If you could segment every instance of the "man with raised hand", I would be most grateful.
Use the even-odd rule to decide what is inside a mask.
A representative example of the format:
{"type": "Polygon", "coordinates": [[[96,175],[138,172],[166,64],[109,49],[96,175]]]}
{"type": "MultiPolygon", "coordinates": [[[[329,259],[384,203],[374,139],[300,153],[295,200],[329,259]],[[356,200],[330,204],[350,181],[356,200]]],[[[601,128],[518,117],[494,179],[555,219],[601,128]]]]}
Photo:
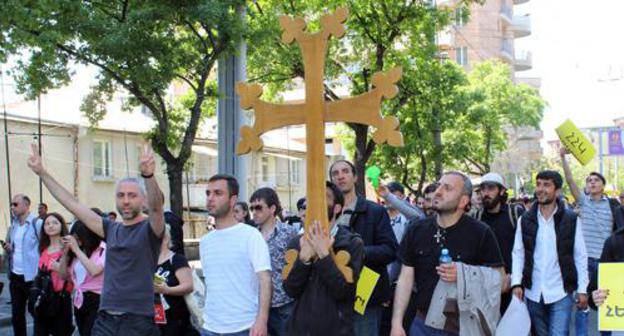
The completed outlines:
{"type": "Polygon", "coordinates": [[[87,206],[77,201],[71,193],[57,182],[54,178],[44,167],[37,146],[32,144],[32,153],[27,164],[33,172],[39,176],[53,197],[87,226],[92,231],[103,238],[107,245],[107,253],[105,265],[104,280],[99,312],[92,331],[92,335],[158,335],[159,331],[154,323],[153,286],[153,278],[164,230],[163,199],[162,193],[154,177],[155,161],[152,151],[146,146],[140,158],[140,172],[145,184],[136,178],[128,177],[118,180],[115,193],[117,210],[122,218],[122,222],[113,222],[98,215],[87,206]],[[148,216],[143,214],[142,208],[147,203],[148,216]]]}

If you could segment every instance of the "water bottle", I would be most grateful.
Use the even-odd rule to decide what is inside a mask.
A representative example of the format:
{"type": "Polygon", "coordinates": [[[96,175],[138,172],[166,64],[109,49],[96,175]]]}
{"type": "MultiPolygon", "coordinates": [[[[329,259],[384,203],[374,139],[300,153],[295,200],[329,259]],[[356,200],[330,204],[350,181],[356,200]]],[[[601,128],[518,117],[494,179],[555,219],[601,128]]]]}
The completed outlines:
{"type": "Polygon", "coordinates": [[[442,264],[448,264],[452,263],[452,259],[447,248],[443,248],[441,251],[441,254],[439,258],[439,263],[442,264]]]}

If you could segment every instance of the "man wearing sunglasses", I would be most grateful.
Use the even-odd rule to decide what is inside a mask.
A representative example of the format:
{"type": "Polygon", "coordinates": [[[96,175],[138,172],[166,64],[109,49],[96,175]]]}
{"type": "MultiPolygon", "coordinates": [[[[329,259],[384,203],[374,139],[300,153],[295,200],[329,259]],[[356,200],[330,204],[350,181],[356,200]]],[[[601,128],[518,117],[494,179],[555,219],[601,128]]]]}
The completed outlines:
{"type": "Polygon", "coordinates": [[[27,195],[18,194],[12,197],[11,205],[11,224],[6,241],[3,245],[3,247],[7,253],[7,259],[9,263],[9,282],[12,310],[12,322],[14,335],[26,335],[26,321],[25,316],[26,306],[29,295],[30,287],[35,276],[36,276],[39,259],[38,247],[39,243],[39,233],[41,229],[41,223],[34,214],[30,212],[30,206],[31,202],[27,195]]]}
{"type": "Polygon", "coordinates": [[[277,193],[271,188],[264,187],[257,190],[250,196],[250,210],[252,214],[253,221],[257,224],[260,231],[268,246],[271,262],[271,274],[273,291],[268,323],[268,333],[273,336],[279,336],[286,335],[286,323],[291,314],[294,304],[294,300],[287,295],[283,287],[282,276],[282,271],[286,263],[285,255],[287,246],[290,240],[297,235],[297,229],[280,221],[276,214],[281,213],[281,206],[277,193]]]}

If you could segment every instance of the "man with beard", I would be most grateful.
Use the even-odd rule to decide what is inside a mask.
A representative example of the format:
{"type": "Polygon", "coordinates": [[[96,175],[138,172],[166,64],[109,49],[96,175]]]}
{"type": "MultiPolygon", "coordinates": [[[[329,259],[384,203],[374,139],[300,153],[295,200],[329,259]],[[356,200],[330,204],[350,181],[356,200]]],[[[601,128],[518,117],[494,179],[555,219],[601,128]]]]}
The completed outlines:
{"type": "Polygon", "coordinates": [[[353,322],[355,295],[357,280],[364,261],[364,244],[361,238],[347,227],[337,225],[335,220],[340,216],[344,202],[342,192],[333,184],[327,181],[326,186],[327,210],[329,221],[329,232],[323,232],[318,222],[312,223],[313,227],[307,235],[300,235],[292,239],[287,249],[299,252],[290,272],[285,275],[284,288],[288,294],[295,299],[295,306],[287,325],[287,335],[316,336],[351,336],[355,334],[353,322]],[[353,282],[348,282],[338,268],[333,256],[341,251],[347,251],[350,257],[348,265],[353,272],[353,282]]]}
{"type": "Polygon", "coordinates": [[[481,193],[481,197],[483,209],[478,210],[475,217],[489,225],[495,235],[502,254],[505,265],[506,278],[503,287],[503,293],[501,299],[501,313],[504,313],[510,303],[511,297],[510,290],[511,258],[515,235],[515,230],[518,219],[524,212],[521,206],[513,205],[507,203],[507,191],[502,177],[496,173],[488,173],[482,177],[479,189],[481,193]]]}
{"type": "Polygon", "coordinates": [[[32,153],[27,164],[42,180],[52,195],[67,209],[86,225],[90,230],[104,239],[107,246],[103,287],[98,315],[92,331],[92,335],[155,335],[160,332],[154,323],[154,301],[153,274],[156,268],[162,239],[164,232],[163,199],[161,191],[154,176],[155,160],[153,153],[146,146],[140,158],[140,174],[144,181],[144,187],[137,178],[125,178],[118,181],[116,188],[116,202],[117,210],[121,215],[123,222],[112,222],[98,214],[85,205],[80,203],[45,170],[36,145],[32,145],[32,153]],[[142,213],[143,204],[147,204],[148,216],[142,213]]]}
{"type": "Polygon", "coordinates": [[[382,314],[382,306],[390,301],[392,295],[387,267],[396,257],[397,242],[391,227],[389,217],[384,208],[362,196],[356,194],[355,187],[356,177],[355,168],[352,163],[346,160],[338,160],[331,165],[329,173],[331,180],[343,193],[345,200],[345,205],[341,216],[337,219],[338,224],[347,226],[360,235],[365,244],[365,265],[380,275],[379,279],[370,298],[364,315],[356,314],[354,318],[355,334],[359,336],[379,336],[382,314]]]}
{"type": "Polygon", "coordinates": [[[416,308],[416,314],[409,331],[409,335],[454,335],[449,332],[427,326],[424,322],[432,300],[433,293],[439,280],[453,283],[457,281],[457,266],[454,262],[460,262],[470,265],[490,267],[498,269],[502,272],[503,263],[495,235],[488,226],[466,215],[465,210],[471,198],[472,186],[470,179],[460,172],[447,172],[441,178],[433,200],[433,210],[437,211],[437,216],[427,218],[417,222],[408,229],[399,249],[399,258],[402,264],[395,295],[391,336],[404,336],[406,333],[403,325],[405,313],[414,283],[418,289],[414,297],[416,308]],[[447,249],[454,263],[438,265],[442,249],[447,249]]]}
{"type": "Polygon", "coordinates": [[[588,304],[587,287],[589,282],[587,270],[587,255],[580,220],[573,211],[566,209],[559,197],[563,182],[559,172],[546,170],[536,174],[536,192],[537,202],[521,218],[517,226],[512,256],[512,282],[513,294],[522,300],[525,296],[535,335],[540,336],[568,336],[572,309],[574,304],[573,293],[577,292],[577,308],[585,310],[588,304]]]}
{"type": "Polygon", "coordinates": [[[202,335],[207,336],[227,335],[232,336],[266,336],[271,298],[271,265],[268,247],[260,232],[256,228],[236,221],[234,217],[234,209],[238,200],[239,185],[234,177],[218,173],[209,179],[206,191],[208,212],[215,220],[215,229],[202,237],[200,243],[200,258],[205,281],[205,288],[204,322],[202,335]]]}

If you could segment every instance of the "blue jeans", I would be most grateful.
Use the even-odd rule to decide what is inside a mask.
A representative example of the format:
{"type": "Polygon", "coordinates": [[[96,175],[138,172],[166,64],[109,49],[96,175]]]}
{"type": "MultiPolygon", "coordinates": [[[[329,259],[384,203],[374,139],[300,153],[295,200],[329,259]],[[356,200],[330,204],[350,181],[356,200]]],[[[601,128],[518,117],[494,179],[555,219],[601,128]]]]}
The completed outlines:
{"type": "Polygon", "coordinates": [[[286,336],[286,325],[292,313],[294,306],[294,301],[285,305],[278,307],[270,308],[267,329],[268,327],[268,333],[272,336],[286,336]]]}
{"type": "Polygon", "coordinates": [[[408,332],[408,336],[456,336],[456,334],[450,333],[443,330],[436,329],[428,326],[425,323],[421,318],[415,317],[412,323],[408,332]]]}
{"type": "Polygon", "coordinates": [[[354,328],[356,336],[379,336],[379,332],[381,324],[382,311],[382,307],[379,305],[372,306],[367,306],[364,315],[360,315],[359,313],[354,313],[354,328]]]}
{"type": "Polygon", "coordinates": [[[562,299],[556,302],[549,304],[545,304],[542,299],[539,303],[526,299],[531,320],[536,336],[569,336],[569,324],[570,326],[571,313],[574,303],[572,295],[568,294],[562,299]]]}
{"type": "Polygon", "coordinates": [[[226,334],[220,333],[216,333],[203,329],[200,330],[200,335],[203,336],[249,336],[249,330],[245,330],[237,332],[231,333],[224,333],[226,334]]]}
{"type": "Polygon", "coordinates": [[[155,323],[153,317],[128,313],[120,314],[122,315],[111,314],[105,311],[99,311],[91,333],[94,336],[119,336],[132,335],[157,336],[161,334],[155,323]]]}

